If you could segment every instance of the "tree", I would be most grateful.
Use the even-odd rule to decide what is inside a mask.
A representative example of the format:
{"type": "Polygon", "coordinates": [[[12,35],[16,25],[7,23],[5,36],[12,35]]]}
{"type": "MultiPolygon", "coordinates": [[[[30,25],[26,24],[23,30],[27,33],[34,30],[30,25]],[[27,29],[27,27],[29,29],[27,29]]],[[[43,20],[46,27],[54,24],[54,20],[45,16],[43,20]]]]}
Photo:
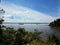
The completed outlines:
{"type": "Polygon", "coordinates": [[[60,27],[60,18],[58,19],[57,19],[50,23],[49,25],[53,27],[60,27]]]}
{"type": "MultiPolygon", "coordinates": [[[[0,9],[0,45],[4,45],[3,42],[4,42],[3,33],[2,24],[4,20],[1,18],[1,14],[4,14],[5,13],[3,9],[0,9]]],[[[0,1],[1,3],[1,0],[0,1]]]]}

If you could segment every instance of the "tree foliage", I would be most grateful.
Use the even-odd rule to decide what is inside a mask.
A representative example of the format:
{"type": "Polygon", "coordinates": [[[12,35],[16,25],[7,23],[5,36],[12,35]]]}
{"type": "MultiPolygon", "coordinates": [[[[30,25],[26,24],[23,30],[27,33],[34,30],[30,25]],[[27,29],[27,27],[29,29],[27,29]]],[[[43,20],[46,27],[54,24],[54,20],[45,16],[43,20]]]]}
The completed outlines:
{"type": "Polygon", "coordinates": [[[58,19],[57,19],[50,23],[49,25],[53,27],[60,27],[60,18],[58,19]]]}

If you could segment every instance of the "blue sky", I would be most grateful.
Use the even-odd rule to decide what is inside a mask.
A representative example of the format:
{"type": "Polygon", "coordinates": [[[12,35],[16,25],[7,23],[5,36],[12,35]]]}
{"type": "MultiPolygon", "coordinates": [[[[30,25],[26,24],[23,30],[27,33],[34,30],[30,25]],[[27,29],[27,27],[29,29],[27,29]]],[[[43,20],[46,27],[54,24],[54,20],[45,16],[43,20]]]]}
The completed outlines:
{"type": "Polygon", "coordinates": [[[50,14],[52,16],[57,16],[58,7],[60,0],[5,0],[5,2],[15,3],[15,4],[24,6],[25,7],[31,8],[31,9],[45,13],[50,14]]]}
{"type": "MultiPolygon", "coordinates": [[[[27,8],[29,10],[30,9],[44,14],[49,16],[57,18],[56,17],[60,17],[60,13],[59,12],[60,12],[60,4],[59,4],[60,0],[2,0],[2,4],[4,2],[7,6],[9,7],[8,5],[12,6],[10,4],[13,4],[17,6],[20,6],[20,7],[22,6],[22,7],[27,8]],[[7,5],[7,4],[9,4],[7,5]]],[[[26,17],[23,16],[20,16],[20,19],[24,17],[26,19],[26,17]]],[[[18,19],[19,19],[19,16],[18,16],[18,19]]],[[[30,19],[30,20],[33,20],[33,19],[30,19]]],[[[16,14],[13,14],[16,15],[16,14]]],[[[11,17],[12,17],[12,16],[11,17]]],[[[17,17],[16,17],[17,18],[17,17]]]]}

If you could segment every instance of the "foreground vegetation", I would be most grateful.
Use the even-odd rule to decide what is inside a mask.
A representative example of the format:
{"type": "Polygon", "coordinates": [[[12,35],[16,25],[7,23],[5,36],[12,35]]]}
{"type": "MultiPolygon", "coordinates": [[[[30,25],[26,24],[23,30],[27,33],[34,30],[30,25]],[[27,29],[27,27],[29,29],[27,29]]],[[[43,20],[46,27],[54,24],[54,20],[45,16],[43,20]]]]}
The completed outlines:
{"type": "Polygon", "coordinates": [[[54,35],[48,36],[47,40],[45,41],[41,40],[40,35],[42,32],[38,32],[36,29],[34,32],[30,32],[26,31],[25,30],[24,28],[20,28],[16,30],[14,28],[6,27],[2,25],[3,21],[4,20],[0,20],[0,45],[60,45],[60,40],[54,35]]]}

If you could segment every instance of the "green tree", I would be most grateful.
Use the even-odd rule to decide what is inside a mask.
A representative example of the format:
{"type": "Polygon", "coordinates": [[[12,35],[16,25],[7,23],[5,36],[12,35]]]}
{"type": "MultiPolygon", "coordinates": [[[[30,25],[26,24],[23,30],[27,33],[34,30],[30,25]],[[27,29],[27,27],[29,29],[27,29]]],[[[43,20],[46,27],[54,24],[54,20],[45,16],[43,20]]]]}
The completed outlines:
{"type": "Polygon", "coordinates": [[[50,23],[49,25],[53,27],[60,27],[60,18],[58,19],[57,19],[50,23]]]}
{"type": "MultiPolygon", "coordinates": [[[[1,14],[4,14],[5,13],[3,9],[0,9],[0,45],[4,45],[4,41],[3,34],[2,24],[4,20],[1,18],[1,14]]],[[[0,0],[0,1],[1,1],[2,0],[0,0]]]]}

